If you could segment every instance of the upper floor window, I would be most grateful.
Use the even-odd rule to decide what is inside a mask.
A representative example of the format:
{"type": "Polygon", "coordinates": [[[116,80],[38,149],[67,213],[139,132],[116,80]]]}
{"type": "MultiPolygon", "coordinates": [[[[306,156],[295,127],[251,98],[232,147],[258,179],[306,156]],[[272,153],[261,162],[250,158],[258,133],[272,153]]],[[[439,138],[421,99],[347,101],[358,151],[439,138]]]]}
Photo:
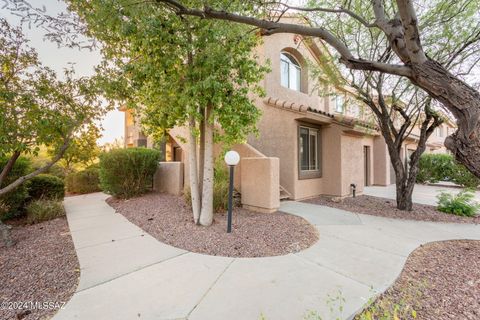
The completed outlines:
{"type": "Polygon", "coordinates": [[[338,113],[342,113],[344,112],[345,104],[343,97],[338,95],[336,96],[335,97],[335,111],[338,113]]]}
{"type": "Polygon", "coordinates": [[[294,57],[287,53],[281,52],[281,63],[280,67],[281,71],[281,85],[285,87],[289,88],[293,90],[300,91],[301,85],[301,68],[299,63],[294,57]]]}
{"type": "Polygon", "coordinates": [[[443,137],[444,135],[443,127],[441,126],[440,126],[436,128],[438,138],[439,137],[443,137]]]}

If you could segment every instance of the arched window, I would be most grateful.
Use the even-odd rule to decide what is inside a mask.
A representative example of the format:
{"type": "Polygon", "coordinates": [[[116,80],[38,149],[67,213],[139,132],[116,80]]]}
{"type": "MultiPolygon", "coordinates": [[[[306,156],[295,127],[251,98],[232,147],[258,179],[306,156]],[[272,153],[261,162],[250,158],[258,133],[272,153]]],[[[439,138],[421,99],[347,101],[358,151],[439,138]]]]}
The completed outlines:
{"type": "Polygon", "coordinates": [[[294,57],[287,53],[283,52],[281,54],[281,66],[280,64],[281,72],[281,85],[285,87],[289,88],[293,90],[300,91],[301,83],[301,69],[300,65],[294,57]]]}

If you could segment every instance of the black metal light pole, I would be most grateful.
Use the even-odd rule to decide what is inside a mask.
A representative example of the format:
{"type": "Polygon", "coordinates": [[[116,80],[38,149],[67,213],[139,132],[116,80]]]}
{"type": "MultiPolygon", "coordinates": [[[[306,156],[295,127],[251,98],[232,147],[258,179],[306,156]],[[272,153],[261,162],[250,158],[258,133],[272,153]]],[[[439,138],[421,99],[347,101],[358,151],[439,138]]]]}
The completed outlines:
{"type": "Polygon", "coordinates": [[[239,163],[240,159],[240,157],[238,153],[234,151],[228,151],[225,155],[225,161],[229,168],[230,177],[229,182],[229,192],[228,205],[227,228],[227,233],[231,233],[232,226],[232,222],[233,198],[234,175],[234,167],[239,163]]]}
{"type": "Polygon", "coordinates": [[[233,190],[234,170],[234,166],[229,166],[230,176],[229,185],[229,189],[228,208],[227,229],[227,233],[231,233],[232,217],[233,196],[233,190]]]}

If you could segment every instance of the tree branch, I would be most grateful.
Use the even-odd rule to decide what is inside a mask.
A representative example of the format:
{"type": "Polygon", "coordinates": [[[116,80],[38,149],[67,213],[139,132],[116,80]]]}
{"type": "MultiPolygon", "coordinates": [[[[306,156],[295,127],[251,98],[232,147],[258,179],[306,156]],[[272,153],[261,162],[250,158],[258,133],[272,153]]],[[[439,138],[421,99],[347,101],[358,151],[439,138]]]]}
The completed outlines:
{"type": "Polygon", "coordinates": [[[289,10],[293,10],[305,12],[317,12],[338,13],[342,13],[346,14],[354,19],[360,23],[364,26],[368,28],[377,27],[377,26],[376,22],[370,23],[367,21],[362,17],[354,12],[346,8],[342,7],[338,8],[339,9],[329,8],[317,7],[307,8],[295,6],[292,6],[282,2],[277,2],[278,4],[283,6],[287,8],[289,10]]]}
{"type": "Polygon", "coordinates": [[[28,174],[17,179],[4,188],[0,189],[0,196],[4,195],[9,192],[13,190],[22,184],[26,181],[46,171],[57,162],[61,159],[63,155],[69,146],[71,139],[71,135],[67,136],[64,141],[64,142],[57,155],[46,165],[28,174]]]}
{"type": "Polygon", "coordinates": [[[3,169],[2,170],[0,174],[0,186],[1,186],[6,177],[11,171],[16,161],[19,157],[21,152],[15,151],[10,158],[3,169]]]}
{"type": "Polygon", "coordinates": [[[422,48],[418,26],[418,22],[415,10],[413,6],[413,0],[396,0],[397,5],[402,22],[405,32],[404,38],[409,55],[412,62],[420,64],[426,62],[427,58],[422,48]]]}
{"type": "Polygon", "coordinates": [[[341,57],[340,61],[350,68],[358,70],[365,70],[378,71],[400,76],[411,77],[412,75],[411,69],[407,66],[389,64],[366,60],[359,58],[355,58],[347,46],[339,39],[327,30],[321,27],[313,27],[296,24],[278,22],[265,20],[217,10],[206,6],[203,10],[200,9],[188,8],[176,0],[154,0],[159,4],[163,4],[173,10],[176,14],[194,16],[207,19],[213,19],[230,21],[240,23],[257,27],[263,30],[262,34],[267,36],[279,33],[288,33],[320,38],[335,49],[339,53],[341,57]]]}

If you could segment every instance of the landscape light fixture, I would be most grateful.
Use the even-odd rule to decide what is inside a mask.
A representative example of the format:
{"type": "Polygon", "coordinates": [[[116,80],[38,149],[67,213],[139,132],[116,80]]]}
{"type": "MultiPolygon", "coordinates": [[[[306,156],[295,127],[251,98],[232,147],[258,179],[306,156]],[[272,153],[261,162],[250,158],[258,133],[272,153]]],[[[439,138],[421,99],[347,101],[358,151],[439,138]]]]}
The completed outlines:
{"type": "Polygon", "coordinates": [[[234,167],[239,163],[240,159],[240,155],[235,151],[231,150],[226,153],[224,159],[226,163],[229,167],[230,178],[229,181],[229,191],[228,206],[227,229],[227,233],[231,233],[232,223],[232,216],[233,198],[233,194],[234,172],[234,167]]]}

